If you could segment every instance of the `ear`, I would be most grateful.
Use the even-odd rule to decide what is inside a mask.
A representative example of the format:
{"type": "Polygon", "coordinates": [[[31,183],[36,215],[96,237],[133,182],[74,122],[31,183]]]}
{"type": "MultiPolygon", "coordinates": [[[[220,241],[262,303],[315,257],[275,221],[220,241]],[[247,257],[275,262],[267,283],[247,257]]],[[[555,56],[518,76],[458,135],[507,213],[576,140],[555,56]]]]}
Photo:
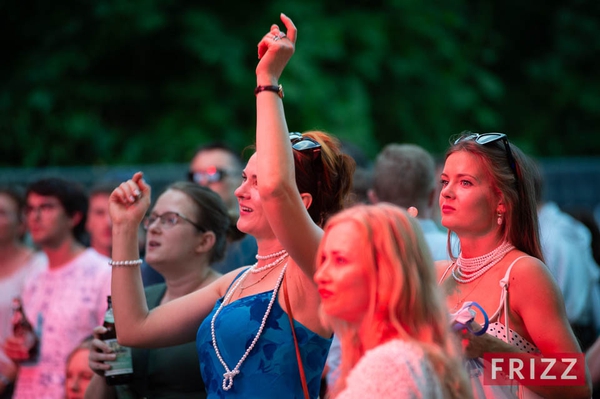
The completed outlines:
{"type": "Polygon", "coordinates": [[[496,213],[499,213],[504,214],[506,211],[506,207],[503,201],[504,200],[500,200],[498,204],[496,209],[496,213]]]}
{"type": "Polygon", "coordinates": [[[374,190],[374,189],[371,188],[367,190],[367,195],[368,199],[371,204],[376,204],[380,202],[374,190]]]}
{"type": "Polygon", "coordinates": [[[81,221],[83,217],[83,213],[78,211],[79,212],[75,212],[70,218],[71,220],[70,225],[71,223],[71,228],[75,228],[81,221]]]}
{"type": "Polygon", "coordinates": [[[312,195],[308,193],[301,193],[300,195],[306,209],[308,209],[312,203],[312,195]]]}
{"type": "Polygon", "coordinates": [[[214,232],[210,231],[207,232],[203,233],[202,232],[202,236],[195,249],[197,253],[206,253],[210,251],[213,247],[215,244],[216,240],[216,236],[214,232]]]}

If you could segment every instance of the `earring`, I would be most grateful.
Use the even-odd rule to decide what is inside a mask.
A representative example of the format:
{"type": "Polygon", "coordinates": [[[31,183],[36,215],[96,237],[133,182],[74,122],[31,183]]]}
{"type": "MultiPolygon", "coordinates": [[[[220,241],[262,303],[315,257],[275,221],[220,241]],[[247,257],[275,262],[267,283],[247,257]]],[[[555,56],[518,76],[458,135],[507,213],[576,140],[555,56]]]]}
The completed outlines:
{"type": "Polygon", "coordinates": [[[498,215],[497,223],[498,225],[502,225],[503,219],[502,215],[499,211],[497,215],[498,215]]]}

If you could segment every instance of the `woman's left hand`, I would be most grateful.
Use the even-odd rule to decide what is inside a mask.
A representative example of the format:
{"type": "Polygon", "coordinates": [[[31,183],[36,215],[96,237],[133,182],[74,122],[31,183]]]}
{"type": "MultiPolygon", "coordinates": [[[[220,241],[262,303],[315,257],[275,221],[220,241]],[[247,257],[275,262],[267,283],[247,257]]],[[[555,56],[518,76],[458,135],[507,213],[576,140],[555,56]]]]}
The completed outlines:
{"type": "MultiPolygon", "coordinates": [[[[477,336],[470,331],[465,328],[458,332],[460,336],[464,353],[466,358],[470,359],[474,358],[483,357],[483,352],[489,352],[490,340],[489,342],[488,338],[494,338],[487,334],[483,334],[479,336],[477,336]]],[[[473,331],[478,331],[482,328],[479,324],[475,322],[471,322],[470,326],[473,331]]]]}
{"type": "Polygon", "coordinates": [[[291,19],[282,13],[280,17],[287,31],[283,33],[276,24],[272,25],[270,31],[262,39],[258,44],[258,54],[259,62],[256,68],[257,81],[258,85],[277,85],[282,72],[295,50],[297,31],[295,26],[291,19]]]}

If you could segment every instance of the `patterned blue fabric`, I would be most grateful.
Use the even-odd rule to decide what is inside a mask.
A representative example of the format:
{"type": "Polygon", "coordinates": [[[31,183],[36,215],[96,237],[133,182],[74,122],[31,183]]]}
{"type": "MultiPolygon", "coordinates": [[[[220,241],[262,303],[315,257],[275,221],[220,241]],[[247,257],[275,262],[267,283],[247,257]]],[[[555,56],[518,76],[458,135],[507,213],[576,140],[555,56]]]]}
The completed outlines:
{"type": "MultiPolygon", "coordinates": [[[[222,302],[222,297],[199,328],[196,342],[201,371],[208,395],[208,399],[225,398],[263,399],[276,398],[304,398],[299,372],[293,338],[288,317],[276,299],[264,329],[254,348],[240,368],[240,373],[234,379],[230,390],[224,391],[222,387],[224,369],[216,356],[211,337],[211,319],[222,302]]],[[[273,293],[270,291],[239,299],[229,304],[222,309],[215,322],[215,333],[220,353],[230,370],[234,368],[254,339],[273,293]]],[[[311,398],[318,398],[321,377],[330,345],[332,340],[323,338],[294,320],[294,326],[300,349],[309,391],[311,398]]]]}

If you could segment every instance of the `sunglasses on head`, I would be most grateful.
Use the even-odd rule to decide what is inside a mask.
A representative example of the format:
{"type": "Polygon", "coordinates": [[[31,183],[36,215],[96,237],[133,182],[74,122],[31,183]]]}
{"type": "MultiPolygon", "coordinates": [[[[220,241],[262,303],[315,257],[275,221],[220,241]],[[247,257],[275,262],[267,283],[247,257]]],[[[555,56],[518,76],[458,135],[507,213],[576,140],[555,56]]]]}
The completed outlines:
{"type": "Polygon", "coordinates": [[[516,179],[518,180],[517,175],[516,167],[516,163],[506,134],[502,133],[492,132],[494,133],[483,133],[481,134],[475,133],[463,136],[457,139],[454,143],[456,146],[459,142],[472,140],[481,145],[485,145],[491,143],[501,140],[503,142],[505,150],[508,163],[516,179]]]}
{"type": "Polygon", "coordinates": [[[309,137],[304,137],[301,133],[297,132],[293,132],[288,135],[292,144],[292,148],[297,151],[302,152],[311,151],[315,159],[320,153],[321,151],[321,145],[315,140],[309,137]]]}
{"type": "Polygon", "coordinates": [[[188,181],[196,183],[202,185],[206,185],[210,183],[214,183],[222,181],[227,175],[227,171],[214,167],[209,167],[206,171],[192,171],[188,172],[188,181]]]}

